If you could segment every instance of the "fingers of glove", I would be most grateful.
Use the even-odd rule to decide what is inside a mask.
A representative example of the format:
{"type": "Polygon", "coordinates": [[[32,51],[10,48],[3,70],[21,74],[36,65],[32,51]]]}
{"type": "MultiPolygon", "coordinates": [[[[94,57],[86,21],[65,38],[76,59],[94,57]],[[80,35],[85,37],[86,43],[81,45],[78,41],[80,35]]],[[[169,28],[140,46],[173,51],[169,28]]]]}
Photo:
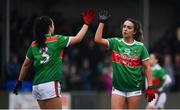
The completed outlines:
{"type": "Polygon", "coordinates": [[[153,99],[154,98],[149,98],[149,102],[151,102],[153,99]]]}
{"type": "Polygon", "coordinates": [[[104,12],[104,16],[109,17],[109,12],[105,10],[104,10],[103,14],[104,12]]]}
{"type": "Polygon", "coordinates": [[[112,17],[110,16],[112,15],[108,14],[108,18],[112,17]]]}
{"type": "Polygon", "coordinates": [[[108,11],[105,10],[104,13],[105,16],[108,16],[108,11]]]}
{"type": "Polygon", "coordinates": [[[105,16],[105,10],[103,10],[99,12],[99,17],[105,16]]]}
{"type": "Polygon", "coordinates": [[[89,16],[94,16],[94,13],[93,9],[88,9],[87,14],[89,16]]]}
{"type": "Polygon", "coordinates": [[[19,81],[17,82],[15,87],[18,89],[19,87],[19,90],[22,86],[22,81],[19,81]]]}
{"type": "Polygon", "coordinates": [[[153,98],[151,99],[155,99],[155,94],[153,93],[151,97],[153,98]]]}
{"type": "Polygon", "coordinates": [[[148,102],[151,102],[153,100],[150,98],[149,97],[148,102]]]}
{"type": "Polygon", "coordinates": [[[105,20],[107,20],[111,15],[107,12],[109,11],[104,10],[100,12],[99,15],[100,19],[105,20]]]}
{"type": "Polygon", "coordinates": [[[17,90],[19,87],[18,88],[18,83],[16,83],[15,87],[13,89],[13,93],[17,95],[17,90]]]}
{"type": "Polygon", "coordinates": [[[84,11],[82,14],[83,17],[87,15],[86,11],[85,13],[84,11]]]}
{"type": "Polygon", "coordinates": [[[13,93],[17,95],[18,95],[18,91],[17,93],[18,89],[20,89],[22,87],[22,83],[19,81],[18,81],[15,86],[13,90],[13,93]]]}
{"type": "Polygon", "coordinates": [[[99,14],[100,17],[102,15],[102,11],[100,11],[99,14]]]}
{"type": "Polygon", "coordinates": [[[13,92],[15,95],[18,95],[17,89],[14,89],[13,92]]]}
{"type": "Polygon", "coordinates": [[[149,103],[150,102],[154,99],[155,99],[155,95],[153,94],[151,94],[148,99],[149,103]]]}

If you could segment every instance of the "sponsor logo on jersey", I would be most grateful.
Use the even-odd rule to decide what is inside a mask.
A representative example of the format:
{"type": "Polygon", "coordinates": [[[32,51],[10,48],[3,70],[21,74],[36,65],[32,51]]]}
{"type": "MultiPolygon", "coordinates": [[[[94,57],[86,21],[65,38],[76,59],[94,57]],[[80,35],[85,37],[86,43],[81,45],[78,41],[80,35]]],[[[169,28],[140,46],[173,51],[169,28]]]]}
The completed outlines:
{"type": "Polygon", "coordinates": [[[123,65],[129,67],[137,67],[142,66],[142,62],[141,62],[140,58],[133,58],[133,57],[118,53],[117,51],[112,51],[112,62],[115,62],[123,65]]]}
{"type": "Polygon", "coordinates": [[[124,53],[122,54],[129,55],[130,55],[130,49],[129,48],[125,48],[124,51],[124,53]]]}

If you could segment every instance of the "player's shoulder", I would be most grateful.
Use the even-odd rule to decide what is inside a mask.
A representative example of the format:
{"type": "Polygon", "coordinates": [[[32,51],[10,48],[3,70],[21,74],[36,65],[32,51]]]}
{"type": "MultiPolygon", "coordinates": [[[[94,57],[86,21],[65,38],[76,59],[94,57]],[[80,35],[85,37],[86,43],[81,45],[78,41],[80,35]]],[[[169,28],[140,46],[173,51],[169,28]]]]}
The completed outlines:
{"type": "Polygon", "coordinates": [[[67,36],[59,34],[55,34],[54,37],[61,38],[67,38],[67,36]]]}
{"type": "Polygon", "coordinates": [[[61,37],[63,35],[58,34],[56,34],[52,36],[56,37],[61,37]]]}
{"type": "Polygon", "coordinates": [[[33,42],[32,40],[30,47],[36,46],[37,44],[35,40],[33,42]]]}
{"type": "Polygon", "coordinates": [[[110,38],[110,39],[120,42],[122,42],[122,38],[118,37],[114,37],[110,38]]]}
{"type": "Polygon", "coordinates": [[[122,42],[123,38],[117,37],[116,36],[116,40],[120,42],[122,42]]]}
{"type": "Polygon", "coordinates": [[[155,69],[160,70],[164,70],[161,65],[157,64],[155,65],[155,69]]]}

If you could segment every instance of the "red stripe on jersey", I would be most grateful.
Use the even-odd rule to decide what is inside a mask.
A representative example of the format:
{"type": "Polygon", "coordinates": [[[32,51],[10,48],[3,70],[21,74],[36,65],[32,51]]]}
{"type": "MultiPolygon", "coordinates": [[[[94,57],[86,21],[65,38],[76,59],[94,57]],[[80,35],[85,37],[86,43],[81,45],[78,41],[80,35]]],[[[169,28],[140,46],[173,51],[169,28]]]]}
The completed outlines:
{"type": "Polygon", "coordinates": [[[57,40],[58,38],[55,36],[50,37],[52,38],[47,38],[45,42],[48,43],[49,42],[53,42],[57,40]]]}
{"type": "Polygon", "coordinates": [[[158,78],[154,79],[152,81],[153,86],[154,85],[160,85],[160,79],[158,78]]]}
{"type": "MultiPolygon", "coordinates": [[[[46,43],[53,42],[57,40],[57,38],[58,37],[54,36],[50,38],[47,38],[45,42],[46,43]]],[[[33,41],[32,44],[32,46],[36,46],[37,45],[36,41],[33,41]]]]}
{"type": "MultiPolygon", "coordinates": [[[[160,86],[161,82],[159,78],[156,78],[152,80],[152,85],[155,86],[160,86]]],[[[155,92],[159,92],[159,88],[155,88],[155,92]]]]}
{"type": "Polygon", "coordinates": [[[137,67],[142,66],[142,62],[141,62],[140,58],[135,58],[125,55],[119,53],[115,51],[112,51],[112,62],[115,62],[123,65],[129,67],[137,67]]]}
{"type": "Polygon", "coordinates": [[[34,46],[36,46],[37,45],[35,41],[33,41],[31,45],[34,46]]]}
{"type": "Polygon", "coordinates": [[[56,97],[60,96],[59,95],[58,90],[58,81],[54,81],[54,85],[56,97]]]}

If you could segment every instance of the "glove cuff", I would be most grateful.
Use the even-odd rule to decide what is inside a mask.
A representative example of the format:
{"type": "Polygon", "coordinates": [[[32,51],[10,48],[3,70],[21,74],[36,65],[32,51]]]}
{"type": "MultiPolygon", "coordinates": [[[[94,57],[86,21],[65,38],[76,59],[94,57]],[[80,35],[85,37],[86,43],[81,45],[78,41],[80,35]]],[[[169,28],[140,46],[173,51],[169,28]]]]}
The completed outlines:
{"type": "Polygon", "coordinates": [[[103,20],[99,20],[100,23],[105,23],[107,21],[103,20]]]}
{"type": "Polygon", "coordinates": [[[18,80],[17,83],[20,89],[22,86],[22,81],[20,80],[18,80]]]}
{"type": "Polygon", "coordinates": [[[153,89],[153,87],[152,86],[148,86],[148,89],[153,89]]]}
{"type": "Polygon", "coordinates": [[[18,83],[22,83],[22,81],[20,80],[18,80],[18,83]]]}

